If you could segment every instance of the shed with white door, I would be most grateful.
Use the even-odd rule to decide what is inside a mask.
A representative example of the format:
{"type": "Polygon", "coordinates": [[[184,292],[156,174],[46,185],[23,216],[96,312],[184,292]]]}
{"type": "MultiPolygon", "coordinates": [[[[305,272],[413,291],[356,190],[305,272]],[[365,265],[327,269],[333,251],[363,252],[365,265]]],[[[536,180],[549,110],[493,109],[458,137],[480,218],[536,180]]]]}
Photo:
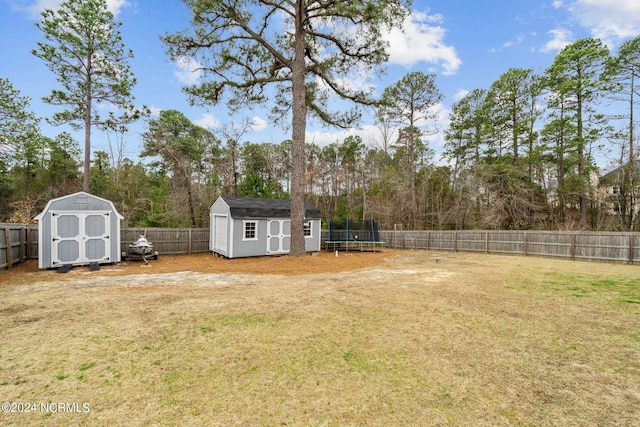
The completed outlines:
{"type": "Polygon", "coordinates": [[[40,269],[57,268],[65,265],[76,266],[81,265],[115,263],[121,261],[120,240],[120,222],[123,218],[116,210],[112,202],[84,192],[79,192],[73,194],[50,200],[40,214],[35,217],[38,222],[38,238],[39,242],[38,265],[40,269]]]}
{"type": "MultiPolygon", "coordinates": [[[[287,254],[290,250],[291,234],[291,223],[290,212],[291,204],[289,200],[220,196],[210,208],[210,250],[214,253],[229,258],[287,254]]],[[[305,248],[307,252],[316,252],[320,250],[321,219],[321,211],[309,202],[305,202],[305,218],[304,222],[305,248]]]]}

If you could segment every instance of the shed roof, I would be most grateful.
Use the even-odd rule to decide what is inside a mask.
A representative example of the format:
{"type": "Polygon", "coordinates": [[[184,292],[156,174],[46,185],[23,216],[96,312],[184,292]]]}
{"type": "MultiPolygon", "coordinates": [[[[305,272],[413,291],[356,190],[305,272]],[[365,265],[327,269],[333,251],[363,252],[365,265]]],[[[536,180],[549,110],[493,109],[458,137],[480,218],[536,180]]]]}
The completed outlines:
{"type": "MultiPolygon", "coordinates": [[[[225,203],[229,206],[231,215],[235,217],[277,218],[290,218],[291,200],[239,197],[221,196],[225,203]]],[[[320,210],[309,202],[304,201],[306,218],[318,219],[322,217],[320,210]]]]}
{"type": "MultiPolygon", "coordinates": [[[[77,202],[80,200],[84,201],[91,199],[98,201],[107,206],[109,210],[114,212],[118,219],[122,220],[124,218],[121,214],[120,215],[111,201],[82,191],[75,193],[71,194],[49,200],[42,212],[34,217],[35,220],[41,220],[45,214],[50,210],[52,206],[58,202],[66,200],[75,200],[77,202]]],[[[85,203],[73,203],[72,201],[73,208],[66,210],[81,211],[91,210],[89,204],[85,203]]]]}

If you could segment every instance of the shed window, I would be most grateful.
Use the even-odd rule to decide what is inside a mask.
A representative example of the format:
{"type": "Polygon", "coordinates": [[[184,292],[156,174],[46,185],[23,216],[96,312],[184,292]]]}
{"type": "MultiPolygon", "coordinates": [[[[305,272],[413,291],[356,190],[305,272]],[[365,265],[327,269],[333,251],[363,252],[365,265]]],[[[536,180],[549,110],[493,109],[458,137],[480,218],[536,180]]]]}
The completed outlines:
{"type": "Polygon", "coordinates": [[[244,221],[244,236],[243,240],[257,240],[257,222],[255,221],[244,221]]]}
{"type": "Polygon", "coordinates": [[[311,221],[309,220],[305,220],[303,225],[304,227],[304,236],[307,237],[312,237],[312,230],[311,221]]]}

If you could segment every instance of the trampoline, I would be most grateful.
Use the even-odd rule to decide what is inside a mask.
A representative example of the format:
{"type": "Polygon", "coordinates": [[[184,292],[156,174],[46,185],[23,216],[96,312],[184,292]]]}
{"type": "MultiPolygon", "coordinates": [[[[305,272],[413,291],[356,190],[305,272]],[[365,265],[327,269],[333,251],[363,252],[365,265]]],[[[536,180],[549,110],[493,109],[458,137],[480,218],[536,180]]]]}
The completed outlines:
{"type": "Polygon", "coordinates": [[[343,221],[328,220],[327,229],[327,234],[325,242],[325,249],[334,251],[337,250],[350,250],[371,251],[375,252],[377,248],[382,248],[385,243],[381,231],[380,222],[373,219],[361,220],[355,220],[347,219],[343,221]]]}

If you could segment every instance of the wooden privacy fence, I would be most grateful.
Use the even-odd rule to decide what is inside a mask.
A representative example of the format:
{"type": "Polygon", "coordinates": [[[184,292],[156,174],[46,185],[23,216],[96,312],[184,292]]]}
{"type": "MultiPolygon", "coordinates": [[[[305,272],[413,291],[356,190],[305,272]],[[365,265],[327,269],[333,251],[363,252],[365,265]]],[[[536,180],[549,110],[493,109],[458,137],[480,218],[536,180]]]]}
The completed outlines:
{"type": "Polygon", "coordinates": [[[182,254],[203,253],[209,251],[209,228],[192,228],[186,229],[164,228],[123,228],[121,231],[121,248],[122,252],[126,252],[129,245],[133,243],[140,235],[145,235],[148,240],[154,244],[154,248],[161,255],[175,255],[182,254]]]}
{"type": "Polygon", "coordinates": [[[0,271],[6,269],[10,268],[14,265],[26,261],[24,260],[37,258],[38,248],[38,231],[37,226],[18,224],[0,224],[0,271]]]}
{"type": "MultiPolygon", "coordinates": [[[[416,249],[522,255],[544,256],[573,259],[633,263],[640,263],[640,233],[545,231],[500,231],[478,230],[446,231],[390,231],[382,231],[384,247],[396,249],[416,249]]],[[[173,255],[209,252],[209,228],[184,229],[162,228],[122,228],[121,233],[121,251],[126,253],[128,245],[134,242],[140,234],[146,235],[160,255],[173,255]]],[[[0,224],[0,270],[10,268],[14,265],[29,259],[38,259],[38,225],[0,224]]],[[[323,229],[321,242],[324,248],[327,231],[323,229]]]]}
{"type": "Polygon", "coordinates": [[[544,256],[571,259],[635,263],[640,263],[640,233],[592,232],[548,231],[499,231],[463,230],[461,231],[383,231],[385,247],[401,249],[416,249],[475,252],[503,254],[544,256]]]}

